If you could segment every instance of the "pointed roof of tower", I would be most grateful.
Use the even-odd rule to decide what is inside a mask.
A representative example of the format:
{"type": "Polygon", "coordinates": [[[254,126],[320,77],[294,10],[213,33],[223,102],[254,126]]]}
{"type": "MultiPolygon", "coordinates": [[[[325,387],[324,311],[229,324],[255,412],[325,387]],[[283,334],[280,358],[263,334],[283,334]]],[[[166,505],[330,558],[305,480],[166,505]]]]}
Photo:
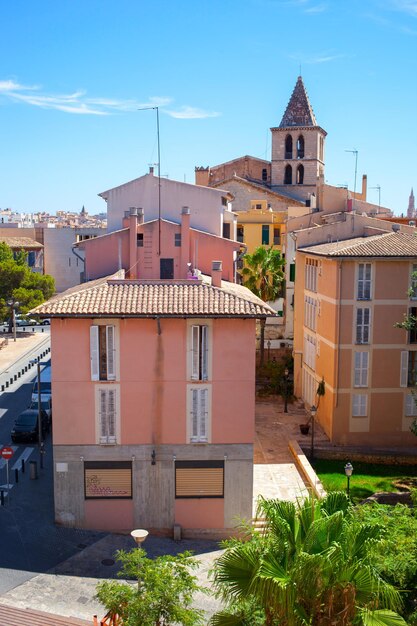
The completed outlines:
{"type": "Polygon", "coordinates": [[[318,125],[311,105],[301,76],[299,76],[295,87],[280,124],[279,128],[296,127],[314,127],[318,125]]]}

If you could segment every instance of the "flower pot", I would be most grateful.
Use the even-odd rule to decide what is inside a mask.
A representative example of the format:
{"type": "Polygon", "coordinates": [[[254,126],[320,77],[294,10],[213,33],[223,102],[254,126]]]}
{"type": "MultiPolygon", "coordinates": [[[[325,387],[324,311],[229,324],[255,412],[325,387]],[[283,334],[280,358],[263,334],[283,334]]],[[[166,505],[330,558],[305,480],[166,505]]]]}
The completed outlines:
{"type": "Polygon", "coordinates": [[[306,435],[308,435],[310,426],[309,424],[301,424],[299,425],[301,434],[306,435]]]}

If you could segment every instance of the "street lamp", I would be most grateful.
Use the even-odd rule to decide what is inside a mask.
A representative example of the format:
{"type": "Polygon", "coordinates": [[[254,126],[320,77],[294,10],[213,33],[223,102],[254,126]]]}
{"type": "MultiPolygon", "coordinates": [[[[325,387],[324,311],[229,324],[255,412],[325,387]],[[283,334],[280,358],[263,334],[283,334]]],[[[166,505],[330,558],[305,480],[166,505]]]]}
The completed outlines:
{"type": "Polygon", "coordinates": [[[19,302],[12,299],[11,299],[7,301],[8,306],[11,308],[12,315],[13,333],[14,338],[14,342],[16,342],[16,310],[19,306],[19,302]]]}
{"type": "Polygon", "coordinates": [[[310,457],[310,461],[314,461],[314,444],[315,424],[315,416],[316,418],[317,409],[314,404],[310,407],[311,423],[312,427],[311,434],[311,444],[310,457]]]}
{"type": "Polygon", "coordinates": [[[38,402],[38,441],[40,456],[40,468],[43,469],[44,463],[43,464],[44,450],[44,444],[42,440],[42,418],[41,399],[42,401],[41,392],[41,373],[40,366],[48,364],[46,362],[42,362],[38,359],[28,361],[32,364],[37,364],[37,380],[38,402]]]}
{"type": "Polygon", "coordinates": [[[348,499],[350,496],[350,479],[352,475],[353,471],[353,467],[351,463],[349,461],[345,466],[344,468],[345,474],[347,478],[347,493],[348,499]]]}
{"type": "Polygon", "coordinates": [[[284,379],[285,383],[284,392],[284,412],[288,414],[288,380],[289,372],[288,368],[285,368],[284,373],[284,379]]]}

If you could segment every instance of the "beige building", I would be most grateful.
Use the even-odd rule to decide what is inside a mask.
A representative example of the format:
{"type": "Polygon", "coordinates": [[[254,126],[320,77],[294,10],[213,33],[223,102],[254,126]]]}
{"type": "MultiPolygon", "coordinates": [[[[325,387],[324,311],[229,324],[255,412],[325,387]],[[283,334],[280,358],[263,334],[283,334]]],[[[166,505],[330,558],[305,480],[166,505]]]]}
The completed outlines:
{"type": "Polygon", "coordinates": [[[417,373],[417,335],[395,327],[410,311],[414,316],[417,311],[417,287],[411,276],[417,269],[417,239],[414,232],[401,232],[395,224],[393,231],[374,234],[365,231],[363,236],[298,247],[296,254],[296,276],[294,330],[294,356],[295,394],[303,399],[308,407],[318,402],[316,392],[319,383],[324,377],[326,392],[320,401],[317,417],[333,443],[369,446],[415,446],[415,438],[409,430],[417,411],[412,392],[417,373]]]}

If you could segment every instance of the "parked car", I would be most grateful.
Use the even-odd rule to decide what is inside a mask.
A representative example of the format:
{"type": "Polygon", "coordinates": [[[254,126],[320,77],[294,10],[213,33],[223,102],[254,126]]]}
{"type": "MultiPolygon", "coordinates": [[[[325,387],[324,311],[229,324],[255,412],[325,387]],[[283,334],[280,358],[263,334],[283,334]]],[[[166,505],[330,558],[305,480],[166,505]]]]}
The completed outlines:
{"type": "MultiPolygon", "coordinates": [[[[39,434],[38,425],[38,410],[32,409],[25,409],[17,418],[11,431],[11,439],[13,443],[24,442],[34,442],[38,441],[39,434]]],[[[44,411],[41,414],[41,420],[42,436],[44,436],[48,429],[47,424],[48,418],[44,411]]]]}
{"type": "MultiPolygon", "coordinates": [[[[48,394],[41,393],[41,410],[45,415],[47,419],[47,431],[49,431],[52,421],[52,405],[51,396],[48,394]]],[[[38,401],[32,402],[29,408],[38,411],[38,401]]]]}
{"type": "MultiPolygon", "coordinates": [[[[41,372],[40,389],[41,397],[45,396],[51,397],[51,367],[47,366],[41,372]]],[[[33,387],[31,398],[31,403],[37,405],[38,399],[38,381],[36,377],[33,387]]]]}

